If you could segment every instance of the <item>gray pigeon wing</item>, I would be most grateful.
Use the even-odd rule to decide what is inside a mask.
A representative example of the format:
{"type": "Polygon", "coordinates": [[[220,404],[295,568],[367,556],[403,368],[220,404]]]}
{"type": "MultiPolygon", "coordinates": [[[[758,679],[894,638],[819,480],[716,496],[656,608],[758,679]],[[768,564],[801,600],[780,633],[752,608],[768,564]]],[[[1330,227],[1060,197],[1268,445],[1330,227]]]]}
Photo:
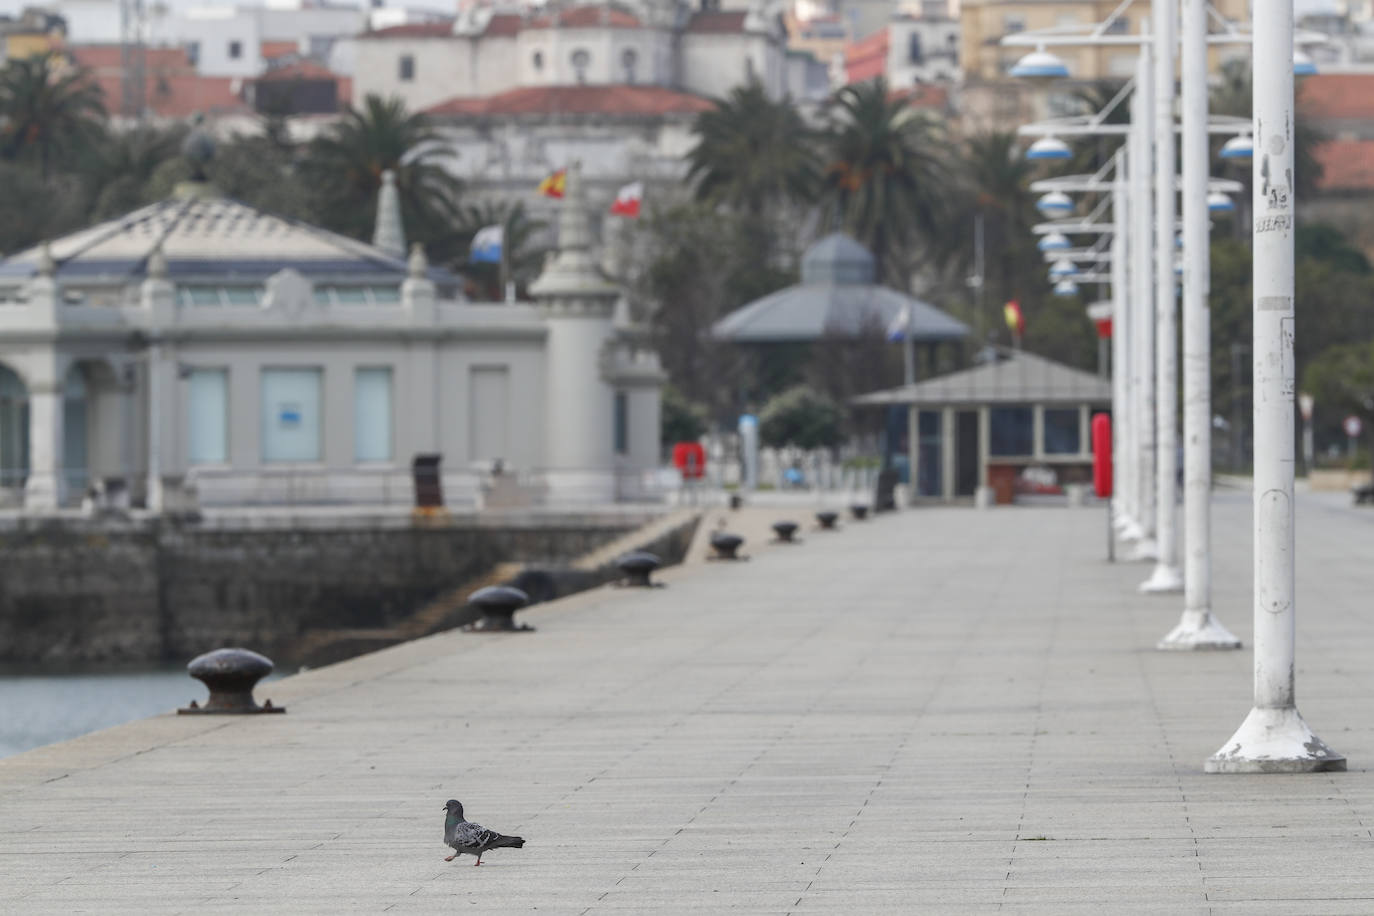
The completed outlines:
{"type": "Polygon", "coordinates": [[[471,822],[464,822],[458,825],[453,842],[450,845],[457,849],[468,849],[477,850],[482,849],[499,836],[496,832],[471,822]]]}

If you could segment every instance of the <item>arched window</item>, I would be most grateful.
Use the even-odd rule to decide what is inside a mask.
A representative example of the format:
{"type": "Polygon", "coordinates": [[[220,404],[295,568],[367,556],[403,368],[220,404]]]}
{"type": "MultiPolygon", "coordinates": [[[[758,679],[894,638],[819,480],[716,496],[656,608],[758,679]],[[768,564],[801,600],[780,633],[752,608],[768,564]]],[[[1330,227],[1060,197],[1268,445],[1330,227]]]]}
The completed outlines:
{"type": "Polygon", "coordinates": [[[621,62],[625,82],[629,84],[635,83],[636,79],[636,71],[638,56],[636,51],[630,47],[622,51],[621,62]]]}
{"type": "Polygon", "coordinates": [[[574,70],[576,81],[581,84],[586,82],[586,72],[590,65],[591,57],[590,53],[584,49],[578,49],[573,52],[571,56],[571,63],[574,70]]]}
{"type": "Polygon", "coordinates": [[[542,71],[544,61],[542,52],[536,50],[532,56],[532,65],[535,71],[542,71]]]}

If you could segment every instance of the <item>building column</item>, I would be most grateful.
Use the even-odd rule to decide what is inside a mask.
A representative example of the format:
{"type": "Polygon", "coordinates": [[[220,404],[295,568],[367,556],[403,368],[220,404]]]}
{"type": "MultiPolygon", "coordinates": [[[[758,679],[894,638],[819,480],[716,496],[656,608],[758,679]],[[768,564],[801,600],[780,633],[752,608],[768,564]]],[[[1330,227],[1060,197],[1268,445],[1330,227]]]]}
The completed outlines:
{"type": "Polygon", "coordinates": [[[145,506],[149,512],[160,513],[164,505],[164,495],[162,461],[163,433],[162,427],[164,387],[162,378],[163,370],[162,345],[158,342],[153,342],[148,349],[147,378],[148,406],[148,455],[145,506]]]}
{"type": "Polygon", "coordinates": [[[913,506],[920,496],[919,479],[920,436],[919,431],[919,410],[915,403],[907,406],[908,455],[909,475],[909,504],[913,506]]]}
{"type": "Polygon", "coordinates": [[[31,379],[28,383],[29,409],[29,471],[25,489],[24,507],[28,511],[53,511],[61,506],[65,495],[62,468],[63,442],[63,393],[61,384],[53,379],[31,379]]]}

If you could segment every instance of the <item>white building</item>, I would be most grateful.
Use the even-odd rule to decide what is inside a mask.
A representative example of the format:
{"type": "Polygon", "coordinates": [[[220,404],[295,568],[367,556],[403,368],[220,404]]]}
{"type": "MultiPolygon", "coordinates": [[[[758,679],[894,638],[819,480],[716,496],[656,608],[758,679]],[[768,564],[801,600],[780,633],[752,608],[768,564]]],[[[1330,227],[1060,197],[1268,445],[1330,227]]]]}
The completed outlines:
{"type": "Polygon", "coordinates": [[[572,168],[560,219],[561,249],[532,289],[534,302],[480,306],[455,297],[452,276],[428,268],[418,248],[405,260],[396,196],[384,187],[377,234],[389,251],[276,217],[218,196],[205,184],[184,184],[173,198],[0,261],[0,483],[9,503],[39,512],[74,503],[91,488],[128,492],[147,507],[265,503],[404,503],[410,499],[410,465],[415,455],[440,454],[449,504],[476,504],[499,466],[501,487],[549,503],[640,497],[659,459],[659,363],[629,320],[623,296],[596,271],[580,174],[572,168]]]}
{"type": "Polygon", "coordinates": [[[399,96],[413,109],[426,109],[454,98],[480,98],[526,87],[581,85],[634,85],[655,86],[708,97],[722,96],[749,79],[756,79],[776,98],[789,91],[785,33],[780,19],[760,3],[743,10],[690,10],[684,3],[644,3],[632,7],[609,4],[559,7],[552,3],[539,11],[511,12],[484,6],[467,8],[452,22],[405,25],[359,35],[356,42],[355,95],[399,96]]]}

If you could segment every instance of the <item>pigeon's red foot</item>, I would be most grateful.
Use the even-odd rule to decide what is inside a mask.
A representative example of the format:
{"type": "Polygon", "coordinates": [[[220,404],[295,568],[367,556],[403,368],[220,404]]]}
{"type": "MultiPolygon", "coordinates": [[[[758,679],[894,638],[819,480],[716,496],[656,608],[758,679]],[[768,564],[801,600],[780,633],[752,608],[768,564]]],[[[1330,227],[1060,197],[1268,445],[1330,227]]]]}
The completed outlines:
{"type": "Polygon", "coordinates": [[[445,857],[444,861],[448,862],[453,860],[457,855],[457,853],[455,853],[455,854],[445,857]]]}

